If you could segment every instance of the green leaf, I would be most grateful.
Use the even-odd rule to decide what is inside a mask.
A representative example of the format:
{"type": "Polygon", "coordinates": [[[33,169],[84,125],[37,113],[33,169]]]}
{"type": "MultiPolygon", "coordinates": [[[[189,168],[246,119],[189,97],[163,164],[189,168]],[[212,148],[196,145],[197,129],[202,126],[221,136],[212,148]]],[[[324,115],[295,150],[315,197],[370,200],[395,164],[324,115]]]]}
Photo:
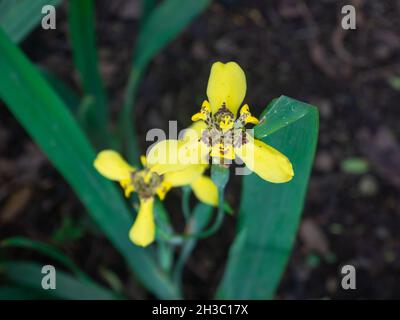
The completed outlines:
{"type": "Polygon", "coordinates": [[[25,288],[20,286],[10,286],[6,285],[5,287],[4,285],[0,287],[0,300],[29,300],[50,298],[45,294],[44,290],[38,291],[40,290],[33,290],[29,288],[25,288]]]}
{"type": "Polygon", "coordinates": [[[108,115],[107,108],[107,100],[105,91],[101,77],[98,68],[98,59],[96,45],[94,19],[94,14],[95,10],[93,0],[70,0],[68,16],[69,23],[70,37],[74,61],[79,73],[85,96],[91,97],[91,103],[85,106],[85,111],[82,115],[83,124],[87,132],[94,142],[96,146],[103,146],[110,142],[106,132],[108,115]]]}
{"type": "Polygon", "coordinates": [[[54,90],[68,107],[72,113],[76,114],[78,113],[78,109],[80,105],[80,98],[76,92],[68,85],[54,74],[47,70],[40,69],[41,73],[54,90]]]}
{"type": "Polygon", "coordinates": [[[47,293],[50,297],[60,299],[87,300],[110,300],[118,298],[114,293],[93,283],[85,283],[78,280],[63,271],[56,269],[56,290],[43,290],[41,283],[44,276],[41,271],[43,266],[35,263],[22,261],[20,262],[5,262],[0,264],[0,272],[11,282],[31,289],[40,290],[47,293]]]}
{"type": "Polygon", "coordinates": [[[133,219],[120,193],[116,190],[115,185],[98,174],[93,167],[95,153],[92,147],[67,108],[21,51],[10,41],[0,29],[0,97],[57,169],[69,183],[95,221],[109,239],[125,258],[139,280],[152,292],[160,298],[179,298],[179,293],[166,276],[157,266],[147,251],[134,245],[129,241],[128,234],[133,219]]]}
{"type": "Polygon", "coordinates": [[[344,159],[341,163],[341,167],[342,171],[353,174],[362,174],[366,173],[369,169],[369,164],[367,160],[362,158],[353,157],[353,158],[344,159]]]}
{"type": "Polygon", "coordinates": [[[13,237],[4,240],[0,242],[0,247],[14,247],[25,248],[35,250],[44,255],[62,264],[75,274],[78,278],[84,281],[91,281],[87,275],[82,271],[79,268],[73,261],[58,249],[44,243],[26,238],[22,237],[13,237]]]}
{"type": "Polygon", "coordinates": [[[39,23],[44,16],[42,13],[42,6],[49,5],[57,6],[63,1],[61,0],[0,0],[0,26],[6,33],[10,37],[13,42],[18,43],[22,41],[39,23]]]}
{"type": "Polygon", "coordinates": [[[305,104],[301,103],[293,103],[293,100],[285,96],[282,96],[278,98],[273,100],[261,114],[259,118],[259,124],[254,127],[254,132],[255,136],[259,139],[263,138],[297,121],[307,115],[310,109],[305,108],[305,104]]]}
{"type": "Polygon", "coordinates": [[[400,90],[400,76],[395,76],[391,78],[388,81],[392,88],[396,90],[400,90]]]}
{"type": "MultiPolygon", "coordinates": [[[[274,184],[264,181],[254,173],[243,178],[242,194],[238,225],[237,236],[229,251],[229,257],[225,272],[217,293],[217,298],[228,299],[263,299],[272,298],[281,278],[294,242],[302,210],[317,143],[318,129],[318,113],[316,108],[307,104],[282,96],[273,103],[267,114],[281,114],[281,121],[277,118],[271,120],[274,129],[272,134],[263,140],[285,154],[292,162],[295,174],[294,178],[290,182],[282,184],[274,184]],[[286,113],[281,112],[286,109],[286,113]]],[[[271,131],[260,127],[257,133],[264,135],[271,131]]]]}
{"type": "Polygon", "coordinates": [[[69,216],[65,216],[62,221],[61,226],[54,231],[51,237],[52,242],[62,246],[66,246],[84,237],[86,231],[80,222],[76,222],[69,216]]]}
{"type": "Polygon", "coordinates": [[[157,0],[142,0],[141,3],[142,8],[141,23],[142,25],[146,22],[148,18],[156,7],[157,5],[157,0]]]}
{"type": "Polygon", "coordinates": [[[194,1],[180,0],[165,0],[153,10],[151,14],[146,20],[141,29],[136,42],[131,72],[126,90],[123,108],[119,116],[119,128],[123,146],[127,151],[130,162],[135,163],[138,158],[138,148],[134,133],[134,125],[132,117],[132,112],[135,102],[135,98],[138,87],[145,70],[152,58],[156,55],[185,29],[193,19],[203,12],[211,2],[211,0],[198,0],[194,1]]]}
{"type": "Polygon", "coordinates": [[[160,200],[156,199],[154,206],[154,212],[156,223],[156,237],[158,246],[157,249],[159,264],[163,270],[167,273],[169,273],[171,269],[174,256],[174,249],[172,245],[164,241],[163,234],[171,235],[173,233],[173,229],[168,213],[160,200]]]}

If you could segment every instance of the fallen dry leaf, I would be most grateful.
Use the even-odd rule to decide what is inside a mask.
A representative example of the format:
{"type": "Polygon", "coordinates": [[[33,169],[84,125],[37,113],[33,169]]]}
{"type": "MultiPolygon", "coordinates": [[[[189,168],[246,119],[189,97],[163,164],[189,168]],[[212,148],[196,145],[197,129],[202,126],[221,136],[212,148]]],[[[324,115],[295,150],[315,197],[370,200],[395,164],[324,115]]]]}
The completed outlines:
{"type": "Polygon", "coordinates": [[[32,189],[28,187],[23,187],[25,188],[20,189],[9,197],[0,213],[0,225],[5,224],[11,222],[16,219],[26,206],[32,197],[33,193],[32,189]]]}
{"type": "Polygon", "coordinates": [[[400,188],[400,145],[396,140],[392,132],[387,127],[382,127],[374,134],[368,131],[364,131],[360,136],[361,144],[361,149],[372,165],[376,168],[378,173],[386,180],[398,188],[400,188]]]}
{"type": "Polygon", "coordinates": [[[325,257],[329,254],[329,244],[327,238],[318,225],[313,220],[308,218],[303,220],[300,227],[299,235],[301,239],[304,243],[306,247],[306,249],[310,251],[313,250],[319,253],[325,257]]]}

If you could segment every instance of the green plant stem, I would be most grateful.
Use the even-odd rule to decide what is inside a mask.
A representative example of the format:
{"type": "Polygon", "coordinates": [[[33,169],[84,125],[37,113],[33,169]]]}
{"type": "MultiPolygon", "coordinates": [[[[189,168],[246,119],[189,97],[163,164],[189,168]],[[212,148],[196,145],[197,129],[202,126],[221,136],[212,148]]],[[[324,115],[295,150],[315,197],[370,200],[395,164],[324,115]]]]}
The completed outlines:
{"type": "Polygon", "coordinates": [[[144,70],[140,68],[133,66],[133,69],[130,75],[127,86],[125,92],[123,106],[118,121],[118,131],[119,138],[122,144],[121,147],[122,151],[126,152],[129,162],[135,165],[138,165],[139,153],[139,147],[136,139],[135,130],[135,126],[133,117],[133,113],[136,96],[139,84],[141,80],[142,76],[144,70]]]}
{"type": "Polygon", "coordinates": [[[210,236],[214,234],[220,227],[223,221],[225,215],[224,208],[224,187],[219,190],[219,204],[223,204],[218,206],[218,212],[213,224],[209,228],[204,231],[199,232],[195,233],[184,234],[170,233],[166,230],[162,230],[162,228],[159,228],[160,234],[164,240],[170,243],[175,245],[179,245],[184,244],[186,240],[194,238],[205,238],[210,236]]]}
{"type": "Polygon", "coordinates": [[[182,209],[185,220],[186,221],[188,221],[191,215],[190,205],[190,201],[191,189],[189,186],[184,186],[182,189],[183,194],[182,197],[182,209]]]}
{"type": "Polygon", "coordinates": [[[183,244],[182,248],[177,261],[175,267],[172,277],[173,282],[181,293],[182,291],[182,278],[184,266],[195,246],[196,240],[192,239],[190,239],[183,244]]]}

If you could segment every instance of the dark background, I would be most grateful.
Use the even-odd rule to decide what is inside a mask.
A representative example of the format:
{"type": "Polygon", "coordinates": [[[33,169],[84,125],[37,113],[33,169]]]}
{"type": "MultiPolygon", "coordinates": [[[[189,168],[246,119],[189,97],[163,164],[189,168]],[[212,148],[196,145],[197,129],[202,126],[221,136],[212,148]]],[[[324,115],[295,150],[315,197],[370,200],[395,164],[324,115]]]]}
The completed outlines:
{"type": "MultiPolygon", "coordinates": [[[[169,120],[177,120],[182,129],[190,124],[190,116],[197,111],[203,101],[210,67],[213,61],[237,61],[247,73],[248,91],[245,101],[255,115],[259,114],[272,99],[282,94],[316,105],[320,113],[320,130],[319,143],[300,229],[292,255],[277,295],[279,299],[338,298],[400,298],[400,141],[399,112],[400,85],[396,78],[400,73],[400,2],[367,0],[339,1],[323,0],[305,1],[217,0],[153,61],[140,87],[135,113],[137,128],[143,153],[149,144],[145,144],[145,132],[154,127],[167,129],[169,120]],[[357,290],[349,292],[340,289],[340,267],[345,264],[354,264],[357,270],[357,290]],[[357,12],[357,30],[341,29],[341,7],[346,4],[355,5],[357,12]],[[367,166],[356,173],[345,165],[356,158],[367,166]]],[[[130,275],[122,259],[92,223],[71,189],[33,143],[2,103],[0,109],[0,240],[9,236],[22,235],[59,246],[93,277],[107,286],[108,274],[117,275],[130,298],[151,298],[130,275]]],[[[114,118],[121,105],[140,14],[139,2],[131,0],[97,0],[97,28],[101,66],[114,118]]],[[[229,217],[216,235],[200,242],[188,264],[184,277],[185,293],[188,298],[211,298],[223,272],[228,250],[235,234],[235,217],[229,217]]],[[[65,4],[57,9],[57,30],[49,31],[37,29],[22,43],[22,48],[34,62],[54,72],[78,90],[77,74],[74,70],[67,33],[65,4]]],[[[174,191],[167,202],[178,228],[180,223],[179,191],[174,191]]],[[[240,182],[236,177],[227,194],[228,201],[237,209],[240,182]]],[[[41,259],[30,252],[19,249],[6,251],[11,257],[41,259]]]]}

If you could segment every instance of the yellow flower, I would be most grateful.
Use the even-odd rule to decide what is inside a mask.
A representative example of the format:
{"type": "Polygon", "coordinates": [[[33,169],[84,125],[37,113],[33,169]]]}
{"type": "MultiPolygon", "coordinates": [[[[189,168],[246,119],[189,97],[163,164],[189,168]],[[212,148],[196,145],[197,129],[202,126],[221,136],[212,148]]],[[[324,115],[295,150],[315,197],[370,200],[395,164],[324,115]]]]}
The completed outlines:
{"type": "Polygon", "coordinates": [[[152,166],[148,164],[145,156],[140,157],[144,168],[140,170],[131,166],[124,160],[120,154],[112,150],[104,150],[99,153],[94,162],[94,166],[100,174],[111,180],[119,182],[124,191],[126,197],[129,197],[132,192],[137,192],[140,202],[140,206],[138,214],[134,223],[129,232],[129,237],[134,244],[145,247],[152,243],[155,238],[155,226],[153,210],[154,196],[157,194],[162,201],[171,187],[177,187],[186,185],[190,185],[199,200],[210,205],[216,206],[218,201],[218,194],[217,189],[211,179],[203,175],[208,165],[192,165],[178,172],[171,171],[163,175],[158,174],[152,170],[152,166]]]}
{"type": "Polygon", "coordinates": [[[256,139],[245,130],[246,123],[257,124],[259,120],[251,114],[247,103],[240,108],[246,93],[246,78],[244,72],[238,64],[234,62],[225,63],[217,62],[212,66],[207,89],[208,100],[204,101],[200,111],[192,116],[192,120],[200,124],[197,129],[199,133],[196,139],[191,139],[187,141],[171,140],[164,140],[153,147],[148,156],[150,162],[157,163],[152,170],[159,173],[165,173],[171,170],[181,170],[194,163],[208,164],[210,156],[222,164],[226,164],[226,160],[231,161],[237,157],[241,158],[248,168],[265,180],[275,183],[281,183],[290,181],[294,175],[292,165],[288,158],[277,150],[261,141],[256,139]]]}

